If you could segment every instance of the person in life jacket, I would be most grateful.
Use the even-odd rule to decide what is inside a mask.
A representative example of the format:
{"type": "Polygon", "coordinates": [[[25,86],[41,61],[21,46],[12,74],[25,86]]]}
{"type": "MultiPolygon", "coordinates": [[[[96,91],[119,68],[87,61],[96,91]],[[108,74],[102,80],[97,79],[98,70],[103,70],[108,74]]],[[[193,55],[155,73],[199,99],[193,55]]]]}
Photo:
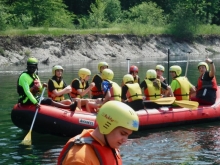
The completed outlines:
{"type": "Polygon", "coordinates": [[[97,112],[98,110],[102,105],[110,100],[114,100],[121,101],[121,88],[117,83],[112,81],[114,74],[112,70],[107,68],[103,70],[101,76],[103,80],[102,85],[103,98],[99,98],[95,100],[94,99],[88,103],[88,109],[93,110],[97,112]]]}
{"type": "Polygon", "coordinates": [[[143,89],[144,89],[144,93],[146,101],[147,100],[154,100],[158,99],[162,97],[161,94],[161,89],[162,87],[165,91],[165,96],[169,96],[173,97],[173,93],[171,89],[171,87],[166,84],[165,84],[158,79],[157,78],[157,74],[155,70],[153,69],[148,69],[146,73],[146,77],[144,81],[143,80],[140,86],[142,90],[143,89]]]}
{"type": "MultiPolygon", "coordinates": [[[[45,82],[42,86],[40,79],[37,74],[38,66],[38,60],[34,57],[30,57],[27,61],[27,70],[21,73],[21,74],[18,79],[17,84],[17,91],[19,95],[19,98],[18,103],[20,103],[22,105],[28,105],[33,104],[39,107],[40,105],[38,104],[39,100],[38,94],[42,91],[43,87],[47,87],[47,85],[45,82]]],[[[66,105],[56,102],[49,98],[43,98],[41,102],[41,104],[55,106],[61,108],[65,108],[74,111],[77,105],[76,103],[70,105],[66,105]]]]}
{"type": "Polygon", "coordinates": [[[216,72],[214,63],[213,62],[211,59],[207,58],[205,62],[201,62],[197,65],[200,75],[201,76],[199,76],[196,88],[196,96],[191,98],[191,100],[199,102],[199,104],[204,105],[210,105],[214,104],[216,99],[217,83],[215,75],[216,72]],[[208,63],[209,65],[210,63],[210,71],[209,68],[208,63]]]}
{"type": "Polygon", "coordinates": [[[130,65],[129,74],[131,74],[134,78],[134,83],[136,83],[140,84],[140,77],[138,75],[138,71],[139,71],[137,66],[133,65],[131,67],[130,65]]]}
{"type": "Polygon", "coordinates": [[[70,94],[73,99],[74,100],[78,101],[78,106],[81,111],[82,106],[85,106],[87,111],[89,111],[87,105],[90,99],[85,99],[83,98],[87,93],[90,98],[91,96],[91,92],[90,94],[91,89],[95,86],[95,83],[93,81],[90,85],[88,81],[90,79],[91,71],[89,69],[85,68],[81,68],[78,72],[79,78],[76,78],[72,80],[71,86],[72,90],[70,94]]]}
{"type": "Polygon", "coordinates": [[[127,141],[129,135],[131,135],[133,131],[137,131],[139,126],[139,119],[137,115],[133,109],[127,105],[121,102],[117,101],[109,101],[102,106],[99,111],[96,118],[97,124],[97,128],[93,129],[87,129],[82,131],[82,133],[70,139],[65,145],[59,155],[57,165],[81,164],[98,165],[122,165],[122,159],[119,152],[119,147],[127,141]]]}
{"type": "Polygon", "coordinates": [[[163,77],[163,74],[165,70],[164,66],[160,65],[156,65],[155,69],[157,74],[157,79],[161,79],[159,80],[165,84],[167,84],[166,80],[167,79],[163,77]]]}
{"type": "Polygon", "coordinates": [[[125,74],[123,78],[123,82],[124,86],[122,88],[122,95],[121,93],[122,102],[126,103],[128,105],[136,111],[139,110],[144,109],[142,93],[140,86],[138,83],[134,83],[134,79],[132,75],[130,74],[125,74]]]}
{"type": "Polygon", "coordinates": [[[94,81],[95,85],[91,90],[92,98],[93,99],[101,98],[103,97],[103,93],[101,87],[102,81],[103,81],[101,77],[101,74],[104,69],[108,68],[108,63],[104,62],[99,62],[98,65],[98,71],[99,73],[94,76],[92,80],[93,83],[94,81]]]}
{"type": "Polygon", "coordinates": [[[48,82],[48,97],[55,101],[68,105],[70,105],[72,103],[71,100],[67,99],[65,100],[64,94],[69,94],[71,91],[71,87],[70,85],[66,86],[66,84],[63,79],[62,75],[64,70],[62,66],[58,65],[54,65],[52,69],[52,76],[53,76],[48,82]]]}
{"type": "Polygon", "coordinates": [[[178,100],[189,100],[189,94],[195,92],[195,88],[188,80],[185,76],[180,76],[182,72],[182,71],[181,67],[177,65],[174,65],[170,67],[169,71],[172,78],[171,85],[172,90],[177,101],[178,100]]]}

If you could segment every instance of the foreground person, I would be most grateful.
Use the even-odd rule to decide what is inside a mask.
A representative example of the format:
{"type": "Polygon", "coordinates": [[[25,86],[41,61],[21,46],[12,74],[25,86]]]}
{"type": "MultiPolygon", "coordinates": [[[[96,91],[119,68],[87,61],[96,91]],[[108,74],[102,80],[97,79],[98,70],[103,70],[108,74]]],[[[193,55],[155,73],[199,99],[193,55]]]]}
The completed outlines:
{"type": "MultiPolygon", "coordinates": [[[[20,103],[22,105],[29,105],[33,104],[37,106],[41,106],[38,104],[39,100],[38,94],[42,92],[43,87],[47,87],[47,84],[45,83],[42,85],[40,81],[40,79],[37,74],[38,66],[38,61],[36,58],[32,57],[27,60],[27,71],[22,72],[18,79],[17,84],[17,91],[19,95],[19,98],[18,103],[20,103]]],[[[70,109],[71,111],[75,111],[77,104],[77,102],[74,103],[70,105],[61,104],[61,103],[53,101],[51,98],[43,98],[43,101],[42,99],[41,104],[55,106],[61,108],[70,109]]]]}
{"type": "Polygon", "coordinates": [[[64,147],[59,156],[58,161],[58,165],[68,165],[72,164],[77,165],[121,165],[122,161],[118,150],[121,145],[127,141],[128,137],[133,131],[137,131],[139,126],[139,119],[137,115],[133,109],[127,105],[121,102],[117,101],[109,101],[102,106],[99,111],[97,115],[97,119],[98,127],[95,129],[82,130],[84,131],[80,134],[70,139],[64,147]]]}
{"type": "Polygon", "coordinates": [[[199,102],[199,104],[204,105],[210,105],[214,104],[216,99],[217,83],[215,75],[216,72],[214,63],[213,62],[211,59],[207,58],[206,61],[207,62],[200,62],[198,65],[198,69],[200,74],[196,88],[196,96],[192,98],[191,99],[191,100],[199,102]],[[209,72],[209,68],[208,64],[210,64],[210,70],[209,72]]]}

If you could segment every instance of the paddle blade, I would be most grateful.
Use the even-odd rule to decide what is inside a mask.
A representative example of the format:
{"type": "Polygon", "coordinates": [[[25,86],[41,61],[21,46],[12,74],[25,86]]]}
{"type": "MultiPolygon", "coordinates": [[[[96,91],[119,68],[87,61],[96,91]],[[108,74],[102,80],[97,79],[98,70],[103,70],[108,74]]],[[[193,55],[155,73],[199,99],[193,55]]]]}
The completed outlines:
{"type": "Polygon", "coordinates": [[[31,131],[32,133],[31,129],[25,137],[20,144],[27,145],[31,145],[32,144],[31,137],[31,131]]]}
{"type": "Polygon", "coordinates": [[[161,98],[154,100],[149,100],[152,102],[162,105],[169,105],[174,103],[175,99],[175,97],[164,97],[166,98],[161,98]]]}
{"type": "Polygon", "coordinates": [[[177,105],[181,107],[188,108],[194,110],[198,108],[199,104],[199,103],[195,101],[181,100],[179,101],[178,101],[173,102],[177,105]]]}

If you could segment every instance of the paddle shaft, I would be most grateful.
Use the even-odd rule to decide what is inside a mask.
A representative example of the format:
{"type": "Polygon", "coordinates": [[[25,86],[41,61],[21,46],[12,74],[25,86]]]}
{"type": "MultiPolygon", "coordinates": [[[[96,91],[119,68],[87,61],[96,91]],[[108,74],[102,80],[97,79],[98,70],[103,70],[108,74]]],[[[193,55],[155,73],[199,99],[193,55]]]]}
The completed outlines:
{"type": "Polygon", "coordinates": [[[167,82],[169,85],[169,64],[170,58],[169,60],[170,56],[170,49],[168,49],[168,66],[166,67],[168,67],[167,71],[168,69],[168,74],[167,78],[168,82],[167,82]]]}
{"type": "Polygon", "coordinates": [[[125,59],[127,60],[127,65],[128,73],[130,73],[130,59],[129,58],[125,59]]]}
{"type": "Polygon", "coordinates": [[[185,73],[185,77],[187,77],[188,67],[189,61],[190,51],[187,58],[186,68],[185,73]]]}
{"type": "MultiPolygon", "coordinates": [[[[39,107],[37,107],[33,120],[30,128],[30,132],[32,129],[34,124],[38,111],[39,107]]],[[[44,87],[40,97],[39,105],[41,103],[43,96],[44,93],[46,88],[44,87]]]]}

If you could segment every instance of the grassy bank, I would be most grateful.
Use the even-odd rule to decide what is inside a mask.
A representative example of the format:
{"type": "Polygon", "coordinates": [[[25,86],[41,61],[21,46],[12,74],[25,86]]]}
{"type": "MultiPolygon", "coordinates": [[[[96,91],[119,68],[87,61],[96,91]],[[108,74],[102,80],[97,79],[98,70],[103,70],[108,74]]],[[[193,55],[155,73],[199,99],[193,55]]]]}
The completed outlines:
{"type": "MultiPolygon", "coordinates": [[[[43,28],[45,27],[22,29],[9,29],[4,31],[0,31],[0,35],[3,36],[18,36],[39,35],[58,36],[67,35],[72,35],[77,34],[81,35],[94,34],[131,34],[141,36],[148,36],[152,34],[155,35],[165,34],[172,35],[172,31],[169,28],[169,26],[160,27],[156,27],[142,24],[131,23],[129,24],[117,24],[111,27],[107,28],[102,28],[82,29],[77,29],[57,28],[43,28]]],[[[195,28],[193,36],[202,35],[220,35],[220,26],[212,25],[202,25],[195,28]]]]}

